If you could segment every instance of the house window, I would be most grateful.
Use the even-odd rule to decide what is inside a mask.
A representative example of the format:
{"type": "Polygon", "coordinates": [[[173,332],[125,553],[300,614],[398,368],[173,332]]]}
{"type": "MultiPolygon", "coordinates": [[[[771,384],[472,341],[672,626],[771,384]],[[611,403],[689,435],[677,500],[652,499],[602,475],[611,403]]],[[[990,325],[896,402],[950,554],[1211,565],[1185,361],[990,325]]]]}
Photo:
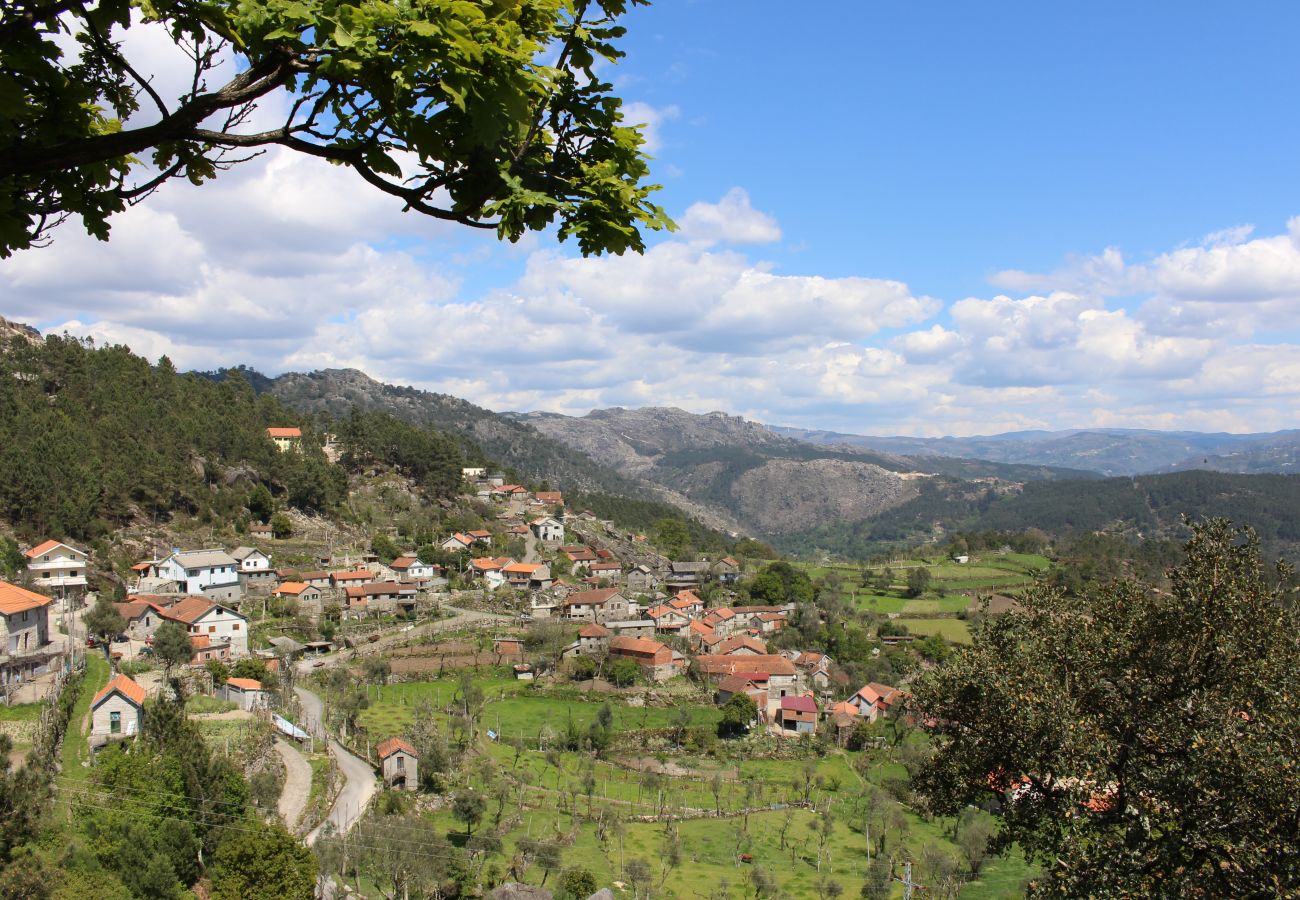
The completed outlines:
{"type": "Polygon", "coordinates": [[[236,631],[240,630],[240,624],[235,622],[232,626],[232,630],[236,631]]]}
{"type": "Polygon", "coordinates": [[[211,634],[216,632],[217,628],[215,625],[212,625],[208,627],[208,633],[211,634]]]}
{"type": "Polygon", "coordinates": [[[110,711],[110,733],[117,734],[121,732],[121,713],[118,711],[110,711]]]}
{"type": "Polygon", "coordinates": [[[404,771],[404,757],[399,754],[396,758],[396,768],[400,771],[404,771]]]}
{"type": "Polygon", "coordinates": [[[49,578],[51,573],[48,571],[46,571],[42,573],[42,578],[46,578],[47,579],[49,578]]]}

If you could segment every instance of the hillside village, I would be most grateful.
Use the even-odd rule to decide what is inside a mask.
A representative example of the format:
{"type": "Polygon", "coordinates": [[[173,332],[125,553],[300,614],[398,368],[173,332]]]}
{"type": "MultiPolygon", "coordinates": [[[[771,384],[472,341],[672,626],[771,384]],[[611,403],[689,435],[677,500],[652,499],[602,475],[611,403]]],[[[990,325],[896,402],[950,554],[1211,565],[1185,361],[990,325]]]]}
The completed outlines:
{"type": "MultiPolygon", "coordinates": [[[[569,684],[606,703],[655,705],[659,722],[697,720],[709,707],[719,735],[790,742],[797,758],[816,746],[863,746],[865,727],[904,715],[906,692],[893,684],[853,683],[823,646],[790,646],[788,629],[800,610],[797,601],[755,603],[747,587],[765,563],[727,554],[674,559],[660,553],[648,536],[567,506],[562,492],[513,484],[484,466],[463,468],[460,501],[490,512],[483,528],[450,531],[418,549],[389,539],[335,556],[317,549],[313,567],[281,564],[277,529],[253,519],[241,545],[180,547],[131,563],[119,599],[108,603],[93,554],[76,543],[47,538],[24,551],[25,571],[0,589],[8,652],[0,663],[0,678],[10,702],[20,705],[59,690],[68,672],[99,674],[83,723],[71,722],[67,740],[85,742],[82,766],[141,737],[155,698],[183,689],[191,708],[233,710],[242,729],[256,725],[277,732],[286,763],[329,760],[331,775],[308,815],[292,803],[285,821],[309,842],[365,826],[364,804],[347,812],[329,808],[328,796],[436,789],[437,780],[419,774],[428,734],[367,726],[368,710],[327,716],[317,695],[341,707],[335,672],[397,686],[424,682],[437,655],[437,676],[461,679],[493,671],[526,691],[556,691],[569,684]],[[162,649],[164,629],[182,632],[187,645],[181,655],[162,649]],[[356,765],[344,778],[345,760],[356,765]]],[[[282,454],[299,452],[301,429],[268,426],[266,436],[282,454]]],[[[502,746],[511,738],[500,724],[486,736],[502,746]]],[[[201,729],[221,724],[208,713],[196,714],[201,729]]]]}
{"type": "MultiPolygon", "coordinates": [[[[1028,622],[1027,594],[1072,605],[1120,572],[1170,591],[1165,573],[1184,556],[1173,542],[1026,530],[950,531],[934,521],[940,539],[865,560],[827,555],[785,560],[761,540],[709,527],[656,495],[587,493],[495,463],[469,438],[375,412],[298,417],[233,374],[222,380],[179,374],[121,351],[55,338],[0,353],[9,399],[46,430],[15,430],[2,502],[0,610],[7,640],[0,661],[0,746],[9,758],[8,796],[25,799],[0,832],[18,850],[0,876],[59,871],[39,897],[556,897],[897,897],[909,890],[973,898],[1021,894],[1045,870],[1018,847],[998,843],[1007,808],[1032,789],[982,760],[941,814],[931,804],[955,781],[925,780],[955,718],[931,713],[936,682],[963,673],[973,651],[1028,622]],[[37,479],[19,461],[74,442],[93,461],[75,470],[65,461],[37,479]],[[97,440],[98,430],[128,421],[115,440],[97,440]]],[[[1114,791],[1086,777],[1065,786],[1093,816],[1109,814],[1114,791]]],[[[984,698],[979,672],[955,700],[984,698]]],[[[996,719],[994,745],[1010,731],[996,719]]]]}

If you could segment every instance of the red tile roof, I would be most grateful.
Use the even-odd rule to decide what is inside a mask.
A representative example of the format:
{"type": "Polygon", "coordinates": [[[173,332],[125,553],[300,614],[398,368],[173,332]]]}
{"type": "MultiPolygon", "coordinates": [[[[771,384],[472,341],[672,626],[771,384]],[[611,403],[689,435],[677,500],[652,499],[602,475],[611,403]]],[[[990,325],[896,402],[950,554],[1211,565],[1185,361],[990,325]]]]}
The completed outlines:
{"type": "Polygon", "coordinates": [[[274,594],[297,595],[308,589],[310,585],[300,582],[291,582],[281,583],[273,592],[274,594]]]}
{"type": "Polygon", "coordinates": [[[605,637],[610,634],[609,630],[596,623],[589,623],[581,628],[579,632],[580,637],[590,638],[605,637]]]}
{"type": "Polygon", "coordinates": [[[40,556],[61,545],[61,542],[53,540],[47,540],[24,553],[30,559],[40,556]]]}
{"type": "Polygon", "coordinates": [[[571,606],[578,605],[602,605],[607,602],[613,597],[619,594],[619,590],[615,588],[607,588],[595,590],[579,592],[571,594],[565,599],[565,605],[571,606]]]}
{"type": "Polygon", "coordinates": [[[401,751],[418,758],[419,754],[411,744],[399,737],[394,737],[386,740],[377,745],[376,752],[381,760],[385,759],[395,753],[401,751]]]}
{"type": "Polygon", "coordinates": [[[749,675],[758,674],[792,676],[797,673],[792,662],[784,657],[776,655],[750,655],[730,656],[710,655],[699,655],[696,660],[701,671],[710,674],[744,674],[749,675]]]}
{"type": "Polygon", "coordinates": [[[189,596],[169,607],[160,611],[160,615],[166,618],[181,622],[190,625],[216,607],[216,604],[204,597],[198,596],[189,596]]]}
{"type": "Polygon", "coordinates": [[[809,696],[786,696],[781,698],[781,709],[808,713],[817,713],[817,708],[816,703],[813,697],[809,696]]]}
{"type": "Polygon", "coordinates": [[[7,616],[43,607],[51,603],[51,598],[45,596],[7,582],[0,581],[0,612],[7,616]]]}
{"type": "Polygon", "coordinates": [[[226,683],[244,691],[259,691],[263,689],[261,682],[255,679],[232,677],[227,679],[226,683]]]}
{"type": "Polygon", "coordinates": [[[145,700],[145,689],[126,675],[118,674],[105,685],[94,697],[91,704],[92,708],[96,707],[100,702],[114,692],[118,692],[137,706],[142,706],[145,700]]]}
{"type": "Polygon", "coordinates": [[[266,430],[268,435],[272,438],[301,438],[301,429],[297,427],[268,427],[266,430]]]}

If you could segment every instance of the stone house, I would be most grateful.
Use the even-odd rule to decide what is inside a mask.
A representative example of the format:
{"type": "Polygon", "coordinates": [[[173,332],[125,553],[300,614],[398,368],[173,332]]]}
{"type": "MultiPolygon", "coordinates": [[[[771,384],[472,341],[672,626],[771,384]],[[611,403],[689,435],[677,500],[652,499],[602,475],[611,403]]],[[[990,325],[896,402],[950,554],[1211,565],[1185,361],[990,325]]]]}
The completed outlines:
{"type": "Polygon", "coordinates": [[[617,589],[608,588],[574,593],[566,597],[564,603],[567,617],[571,620],[580,621],[592,621],[603,624],[608,621],[626,619],[633,606],[617,589]]]}
{"type": "Polygon", "coordinates": [[[411,791],[417,790],[419,785],[418,763],[419,755],[413,746],[401,738],[394,737],[380,743],[375,749],[380,761],[384,784],[390,788],[411,791]]]}
{"type": "Polygon", "coordinates": [[[206,637],[212,649],[224,641],[229,645],[229,654],[242,657],[248,655],[248,619],[234,610],[210,601],[205,597],[190,596],[171,606],[158,610],[162,618],[176,622],[185,627],[192,640],[198,636],[206,637]]]}
{"type": "Polygon", "coordinates": [[[266,692],[261,682],[255,679],[233,677],[228,679],[221,689],[221,696],[226,700],[237,703],[242,710],[250,711],[268,706],[269,700],[266,692]]]}
{"type": "Polygon", "coordinates": [[[608,651],[610,660],[631,659],[641,666],[643,674],[651,681],[665,681],[677,673],[671,648],[655,640],[625,636],[615,636],[608,639],[608,651]]]}
{"type": "Polygon", "coordinates": [[[91,744],[100,745],[116,738],[138,735],[143,727],[145,692],[144,688],[126,675],[118,674],[93,697],[91,705],[91,744]]]}
{"type": "Polygon", "coordinates": [[[20,682],[48,671],[49,662],[56,654],[49,646],[49,608],[52,602],[51,598],[0,580],[0,619],[3,623],[3,631],[0,635],[0,683],[9,684],[20,682]]]}

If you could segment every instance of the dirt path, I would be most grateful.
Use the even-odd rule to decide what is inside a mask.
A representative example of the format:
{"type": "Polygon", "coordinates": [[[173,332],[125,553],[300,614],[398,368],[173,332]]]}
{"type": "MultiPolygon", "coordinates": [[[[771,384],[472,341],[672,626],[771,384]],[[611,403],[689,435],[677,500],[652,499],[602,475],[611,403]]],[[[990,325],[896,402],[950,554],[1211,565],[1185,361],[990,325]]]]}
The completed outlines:
{"type": "Polygon", "coordinates": [[[253,713],[246,710],[238,709],[214,713],[195,713],[190,715],[191,718],[203,720],[215,720],[219,721],[234,720],[242,720],[255,718],[253,713]]]}
{"type": "Polygon", "coordinates": [[[297,749],[290,746],[281,739],[276,739],[275,746],[286,766],[286,779],[278,804],[278,811],[287,828],[292,832],[300,820],[309,798],[312,778],[311,766],[297,749]]]}

